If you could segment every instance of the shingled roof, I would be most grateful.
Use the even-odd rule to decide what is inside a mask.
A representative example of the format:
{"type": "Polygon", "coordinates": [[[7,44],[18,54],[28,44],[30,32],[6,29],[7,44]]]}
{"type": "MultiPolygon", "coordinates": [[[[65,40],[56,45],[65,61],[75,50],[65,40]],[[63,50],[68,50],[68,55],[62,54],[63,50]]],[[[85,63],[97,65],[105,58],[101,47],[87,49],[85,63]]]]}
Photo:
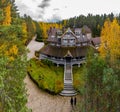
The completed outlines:
{"type": "Polygon", "coordinates": [[[59,40],[55,37],[49,37],[47,40],[48,42],[52,42],[57,43],[58,41],[59,40]]]}
{"type": "Polygon", "coordinates": [[[83,32],[86,33],[91,33],[91,29],[86,25],[85,24],[82,28],[83,32]]]}
{"type": "Polygon", "coordinates": [[[91,38],[91,41],[94,46],[99,45],[101,42],[100,37],[94,37],[96,38],[91,38]]]}
{"type": "Polygon", "coordinates": [[[68,34],[66,33],[71,33],[69,35],[74,37],[77,38],[75,34],[74,34],[70,28],[69,27],[61,37],[62,38],[66,35],[68,34]]]}
{"type": "Polygon", "coordinates": [[[57,57],[64,58],[68,53],[68,51],[70,55],[74,58],[79,57],[86,56],[88,52],[87,52],[90,47],[91,46],[83,46],[69,47],[64,47],[58,46],[60,47],[56,46],[46,45],[48,46],[43,47],[40,51],[41,54],[52,56],[57,57]]]}

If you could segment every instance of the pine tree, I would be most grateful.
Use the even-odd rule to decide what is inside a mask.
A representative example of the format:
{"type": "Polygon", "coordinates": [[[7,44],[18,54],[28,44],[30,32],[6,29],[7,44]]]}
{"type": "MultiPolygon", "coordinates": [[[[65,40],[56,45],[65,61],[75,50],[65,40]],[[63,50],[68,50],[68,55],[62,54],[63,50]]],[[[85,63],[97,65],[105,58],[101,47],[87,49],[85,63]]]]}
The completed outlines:
{"type": "Polygon", "coordinates": [[[25,18],[27,28],[28,36],[27,35],[28,39],[27,37],[27,43],[29,43],[29,42],[33,37],[35,34],[34,25],[32,20],[30,16],[24,15],[24,20],[25,18]]]}
{"type": "Polygon", "coordinates": [[[36,33],[37,37],[36,40],[39,41],[43,41],[43,31],[38,22],[35,22],[36,29],[36,33]]]}

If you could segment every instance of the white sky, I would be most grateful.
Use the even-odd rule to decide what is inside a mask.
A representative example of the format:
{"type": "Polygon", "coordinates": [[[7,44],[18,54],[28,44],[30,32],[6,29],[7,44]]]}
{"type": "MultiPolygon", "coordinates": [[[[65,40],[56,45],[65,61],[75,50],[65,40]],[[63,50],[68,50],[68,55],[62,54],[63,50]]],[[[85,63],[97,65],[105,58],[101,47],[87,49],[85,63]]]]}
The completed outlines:
{"type": "Polygon", "coordinates": [[[106,13],[107,14],[112,12],[116,14],[120,13],[120,0],[19,0],[15,0],[21,15],[22,15],[26,14],[31,16],[33,19],[38,20],[42,20],[44,21],[58,19],[64,19],[72,17],[82,15],[80,14],[87,15],[88,13],[97,14],[102,14],[106,13]],[[42,1],[43,1],[48,4],[43,8],[37,6],[42,4],[42,3],[42,1]]]}

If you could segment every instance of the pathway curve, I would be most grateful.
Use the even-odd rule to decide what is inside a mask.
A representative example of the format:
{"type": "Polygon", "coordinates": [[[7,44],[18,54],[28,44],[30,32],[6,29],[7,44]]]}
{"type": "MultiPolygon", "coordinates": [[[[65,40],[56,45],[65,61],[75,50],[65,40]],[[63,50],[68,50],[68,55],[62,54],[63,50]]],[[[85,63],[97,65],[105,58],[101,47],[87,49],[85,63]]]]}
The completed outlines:
{"type": "MultiPolygon", "coordinates": [[[[26,76],[25,80],[28,96],[29,94],[28,99],[27,107],[32,109],[33,112],[71,112],[72,109],[70,103],[70,97],[65,97],[58,95],[51,95],[43,91],[37,87],[29,77],[30,76],[26,76]]],[[[44,44],[39,42],[36,42],[34,37],[33,39],[29,44],[27,47],[30,51],[28,54],[28,59],[32,58],[33,56],[34,58],[34,54],[35,50],[39,50],[44,44]]],[[[79,100],[79,96],[77,96],[78,98],[79,100]]]]}

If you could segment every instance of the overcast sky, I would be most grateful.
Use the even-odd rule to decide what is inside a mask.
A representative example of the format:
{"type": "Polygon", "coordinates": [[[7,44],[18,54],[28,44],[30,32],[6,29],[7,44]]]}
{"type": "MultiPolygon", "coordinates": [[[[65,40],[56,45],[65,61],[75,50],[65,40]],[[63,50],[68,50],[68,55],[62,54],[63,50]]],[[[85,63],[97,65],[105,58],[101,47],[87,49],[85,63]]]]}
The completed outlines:
{"type": "Polygon", "coordinates": [[[55,20],[66,19],[72,17],[82,15],[80,14],[87,15],[88,13],[95,14],[102,14],[106,13],[107,14],[112,12],[116,14],[118,14],[120,11],[120,0],[15,0],[19,10],[20,14],[21,15],[22,15],[26,14],[31,16],[34,20],[43,21],[55,20]]]}

